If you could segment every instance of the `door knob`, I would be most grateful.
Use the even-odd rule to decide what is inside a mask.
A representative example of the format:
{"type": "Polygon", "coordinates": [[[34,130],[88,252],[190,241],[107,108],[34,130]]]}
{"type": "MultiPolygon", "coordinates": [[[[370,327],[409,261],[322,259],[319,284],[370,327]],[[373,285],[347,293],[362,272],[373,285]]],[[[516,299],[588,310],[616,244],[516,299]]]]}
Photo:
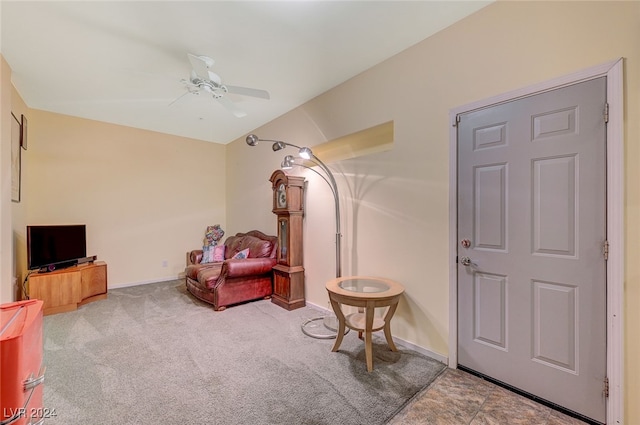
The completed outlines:
{"type": "Polygon", "coordinates": [[[469,266],[473,264],[472,260],[469,257],[465,256],[463,257],[461,257],[460,261],[462,265],[467,266],[469,266]]]}

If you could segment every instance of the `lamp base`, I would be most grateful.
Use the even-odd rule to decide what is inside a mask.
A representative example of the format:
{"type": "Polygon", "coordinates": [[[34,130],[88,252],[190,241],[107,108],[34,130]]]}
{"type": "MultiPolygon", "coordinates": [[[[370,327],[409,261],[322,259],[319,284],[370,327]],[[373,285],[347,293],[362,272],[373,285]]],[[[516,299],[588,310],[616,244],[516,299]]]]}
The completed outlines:
{"type": "Polygon", "coordinates": [[[334,332],[338,332],[339,323],[337,317],[333,314],[332,314],[325,316],[323,319],[323,323],[326,328],[334,332]]]}
{"type": "MultiPolygon", "coordinates": [[[[306,320],[301,326],[301,330],[306,335],[318,339],[335,339],[337,336],[338,321],[336,315],[327,315],[306,320]]],[[[350,330],[347,326],[344,333],[346,335],[350,330]]]]}

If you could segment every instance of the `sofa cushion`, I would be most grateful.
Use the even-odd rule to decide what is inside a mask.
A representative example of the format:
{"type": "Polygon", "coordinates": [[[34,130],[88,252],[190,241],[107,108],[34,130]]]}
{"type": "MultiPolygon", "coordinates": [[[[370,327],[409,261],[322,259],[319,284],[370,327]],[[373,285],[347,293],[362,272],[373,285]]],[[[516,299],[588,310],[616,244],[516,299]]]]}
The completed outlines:
{"type": "Polygon", "coordinates": [[[264,240],[254,236],[248,235],[242,236],[235,236],[228,238],[225,242],[226,247],[225,258],[227,259],[232,258],[239,252],[245,249],[249,248],[249,258],[260,258],[269,257],[273,249],[273,243],[268,240],[264,240]]]}
{"type": "Polygon", "coordinates": [[[244,259],[249,258],[250,254],[250,250],[251,249],[247,248],[240,251],[233,256],[232,259],[244,259]]]}
{"type": "Polygon", "coordinates": [[[212,249],[214,250],[213,255],[213,261],[215,262],[219,262],[224,261],[225,257],[225,253],[226,247],[225,245],[217,245],[212,249]]]}
{"type": "Polygon", "coordinates": [[[197,275],[197,279],[198,285],[203,288],[212,289],[214,288],[219,278],[223,263],[214,263],[209,267],[203,267],[198,270],[197,275]]]}
{"type": "Polygon", "coordinates": [[[237,252],[241,251],[240,246],[242,242],[242,237],[233,236],[228,238],[225,242],[226,249],[225,252],[225,259],[229,259],[233,257],[237,252]]]}
{"type": "Polygon", "coordinates": [[[250,252],[250,258],[269,258],[273,249],[273,243],[269,241],[262,240],[258,238],[251,237],[247,244],[247,248],[249,248],[250,252]]]}
{"type": "Polygon", "coordinates": [[[250,258],[243,260],[230,260],[223,263],[223,269],[222,274],[229,278],[235,278],[244,277],[248,279],[262,275],[263,276],[270,276],[272,273],[272,267],[276,264],[276,260],[272,258],[250,258]]]}
{"type": "Polygon", "coordinates": [[[205,246],[207,247],[203,247],[202,253],[202,257],[200,263],[205,264],[214,262],[214,251],[213,246],[205,246]]]}
{"type": "MultiPolygon", "coordinates": [[[[201,257],[198,263],[204,264],[224,261],[224,256],[226,245],[217,245],[215,246],[209,246],[203,247],[201,257]]],[[[196,262],[192,255],[192,262],[196,262]]]]}
{"type": "Polygon", "coordinates": [[[198,273],[203,269],[212,267],[221,263],[209,263],[201,264],[203,263],[199,263],[197,264],[192,264],[188,265],[185,269],[185,276],[190,278],[196,281],[198,277],[198,273]]]}

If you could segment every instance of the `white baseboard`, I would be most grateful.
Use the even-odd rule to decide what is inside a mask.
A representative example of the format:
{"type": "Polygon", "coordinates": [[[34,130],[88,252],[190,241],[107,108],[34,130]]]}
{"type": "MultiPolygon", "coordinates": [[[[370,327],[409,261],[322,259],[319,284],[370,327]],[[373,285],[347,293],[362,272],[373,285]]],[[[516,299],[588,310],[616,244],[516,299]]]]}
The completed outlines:
{"type": "MultiPolygon", "coordinates": [[[[394,343],[401,346],[412,350],[445,364],[448,364],[448,357],[434,352],[425,348],[404,340],[397,337],[393,337],[394,343]]],[[[320,310],[324,312],[329,312],[333,314],[333,311],[315,304],[307,302],[307,306],[316,309],[320,310]]]]}
{"type": "Polygon", "coordinates": [[[307,301],[306,304],[306,306],[312,308],[317,309],[323,312],[329,312],[333,313],[333,311],[325,307],[323,307],[313,303],[311,303],[307,301]]]}
{"type": "Polygon", "coordinates": [[[414,344],[396,337],[393,337],[394,343],[398,344],[429,357],[446,365],[448,364],[448,357],[434,352],[423,347],[414,344]]]}

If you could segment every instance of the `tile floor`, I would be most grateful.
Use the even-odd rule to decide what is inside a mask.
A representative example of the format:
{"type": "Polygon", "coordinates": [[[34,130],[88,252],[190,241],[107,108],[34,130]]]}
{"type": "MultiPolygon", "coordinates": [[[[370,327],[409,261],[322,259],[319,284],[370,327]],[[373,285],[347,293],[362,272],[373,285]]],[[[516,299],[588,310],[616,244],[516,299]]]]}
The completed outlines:
{"type": "Polygon", "coordinates": [[[448,369],[388,423],[392,425],[519,425],[580,425],[585,423],[493,384],[468,373],[458,370],[448,369]]]}

